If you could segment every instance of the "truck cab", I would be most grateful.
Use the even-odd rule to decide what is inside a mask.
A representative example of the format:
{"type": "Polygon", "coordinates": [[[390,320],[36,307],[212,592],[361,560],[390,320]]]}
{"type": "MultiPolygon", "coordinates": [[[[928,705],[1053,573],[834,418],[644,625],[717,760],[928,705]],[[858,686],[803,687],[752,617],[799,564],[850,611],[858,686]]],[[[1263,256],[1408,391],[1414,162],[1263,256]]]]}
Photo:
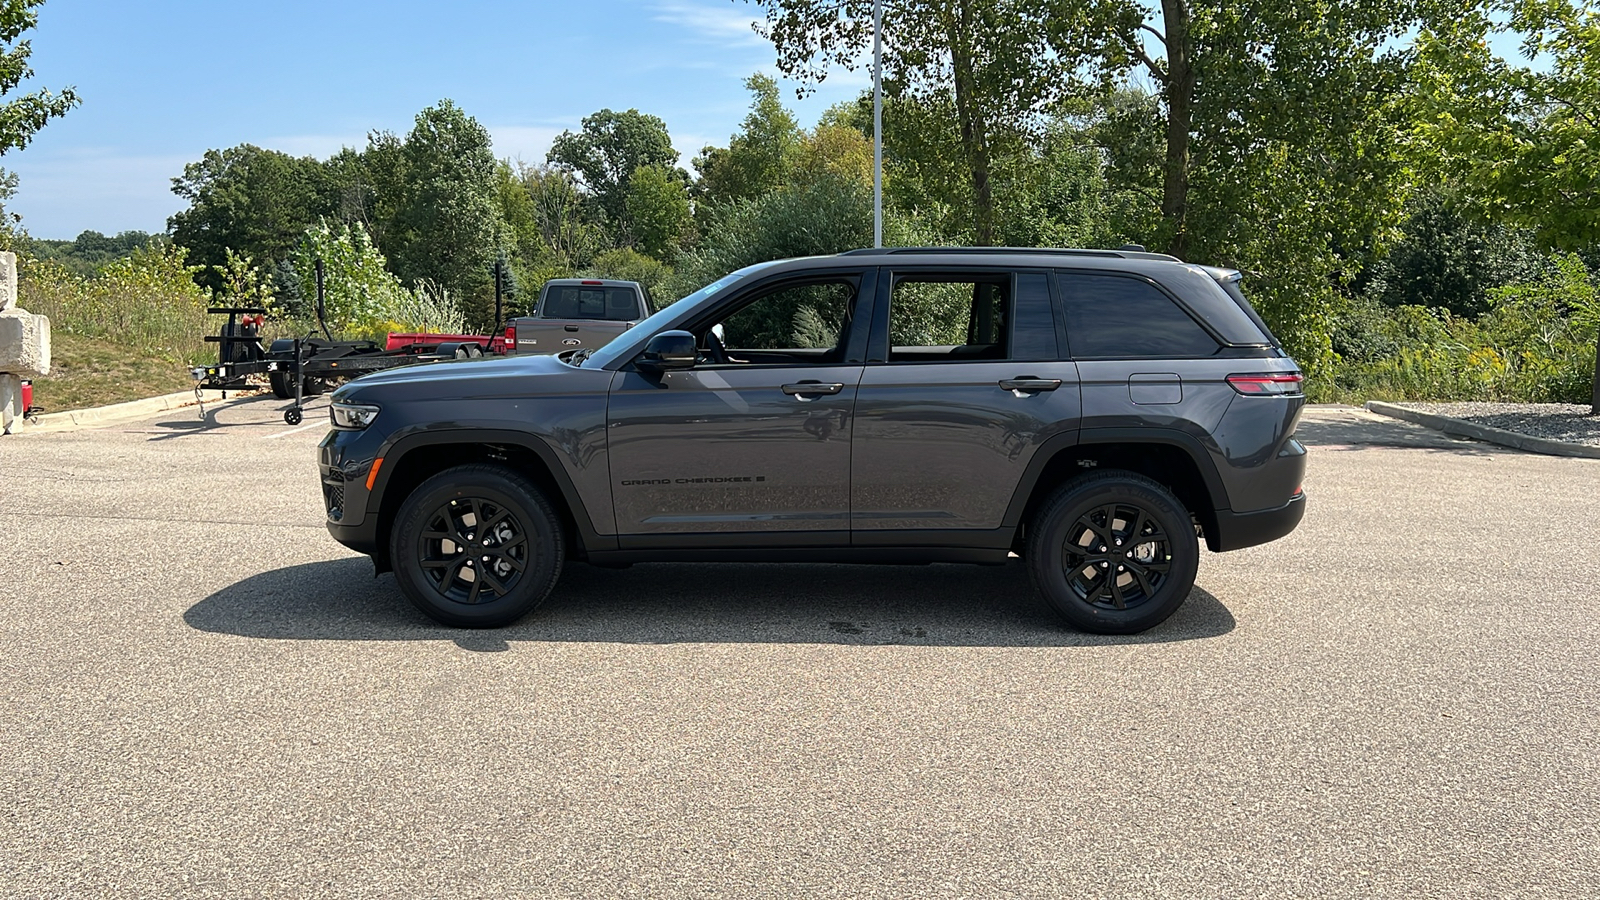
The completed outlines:
{"type": "Polygon", "coordinates": [[[514,318],[510,323],[514,352],[520,354],[557,354],[569,351],[598,349],[617,337],[653,312],[647,293],[638,282],[601,279],[554,279],[544,285],[535,308],[530,315],[514,318]]]}

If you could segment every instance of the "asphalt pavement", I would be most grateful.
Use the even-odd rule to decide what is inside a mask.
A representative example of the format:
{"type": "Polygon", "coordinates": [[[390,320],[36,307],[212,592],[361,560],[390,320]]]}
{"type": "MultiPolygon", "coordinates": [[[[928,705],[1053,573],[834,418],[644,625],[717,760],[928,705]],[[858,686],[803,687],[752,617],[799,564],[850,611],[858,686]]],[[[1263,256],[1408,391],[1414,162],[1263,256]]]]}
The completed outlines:
{"type": "Polygon", "coordinates": [[[270,397],[163,413],[131,425],[0,438],[0,897],[1576,897],[1600,895],[1600,461],[1540,456],[1457,439],[1348,407],[1311,409],[1299,433],[1310,446],[1307,518],[1292,536],[1268,546],[1202,558],[1196,591],[1173,619],[1144,635],[1107,639],[1066,630],[1038,602],[1022,566],[641,565],[615,572],[573,564],[540,614],[499,632],[459,632],[434,626],[324,531],[314,464],[325,399],[294,429],[270,397]]]}

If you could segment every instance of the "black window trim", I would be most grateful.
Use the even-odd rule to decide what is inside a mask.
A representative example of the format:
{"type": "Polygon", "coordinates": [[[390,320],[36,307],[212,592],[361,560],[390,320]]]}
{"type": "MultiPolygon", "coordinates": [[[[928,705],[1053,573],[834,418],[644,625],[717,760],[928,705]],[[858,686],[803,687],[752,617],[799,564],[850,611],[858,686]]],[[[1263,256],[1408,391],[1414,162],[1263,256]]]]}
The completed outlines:
{"type": "MultiPolygon", "coordinates": [[[[1014,325],[1014,306],[1017,294],[1017,276],[1024,273],[1045,275],[1054,298],[1055,289],[1052,269],[1047,266],[1019,268],[1012,266],[962,264],[933,264],[905,265],[885,266],[880,268],[866,357],[866,365],[883,365],[906,366],[1009,361],[1014,339],[1011,329],[1014,325]],[[1003,280],[1007,287],[1009,300],[1013,307],[1007,320],[1007,360],[958,359],[942,360],[910,360],[892,361],[888,358],[891,348],[889,343],[890,319],[893,287],[905,278],[918,275],[950,275],[945,283],[957,283],[969,280],[973,283],[995,283],[1003,280]],[[985,275],[999,277],[979,281],[985,275]]],[[[1060,340],[1060,315],[1057,311],[1058,352],[1063,345],[1060,340]]]]}

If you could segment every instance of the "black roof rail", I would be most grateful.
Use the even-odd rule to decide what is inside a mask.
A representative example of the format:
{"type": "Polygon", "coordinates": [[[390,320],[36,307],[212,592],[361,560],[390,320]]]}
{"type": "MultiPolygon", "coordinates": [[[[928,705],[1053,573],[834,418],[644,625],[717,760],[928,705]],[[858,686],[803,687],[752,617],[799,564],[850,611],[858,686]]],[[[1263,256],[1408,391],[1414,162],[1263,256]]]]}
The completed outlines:
{"type": "Polygon", "coordinates": [[[1145,252],[1142,247],[1133,249],[1139,245],[1126,245],[1116,250],[1073,248],[974,247],[891,247],[858,249],[842,252],[838,256],[860,256],[914,254],[1006,255],[1023,254],[1040,254],[1113,258],[1147,259],[1178,262],[1179,258],[1166,254],[1145,252]]]}

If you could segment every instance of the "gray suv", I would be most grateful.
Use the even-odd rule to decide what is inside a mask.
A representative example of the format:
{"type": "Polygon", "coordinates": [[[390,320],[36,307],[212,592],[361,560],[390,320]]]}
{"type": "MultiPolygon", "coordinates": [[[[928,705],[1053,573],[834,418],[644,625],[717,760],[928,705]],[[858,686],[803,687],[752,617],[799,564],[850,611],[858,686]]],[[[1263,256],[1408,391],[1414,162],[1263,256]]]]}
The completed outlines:
{"type": "Polygon", "coordinates": [[[569,559],[609,567],[647,561],[796,561],[1002,564],[1021,556],[1043,596],[1072,626],[1098,633],[1136,633],[1167,619],[1188,596],[1196,574],[1200,538],[1215,552],[1256,545],[1286,535],[1302,519],[1305,448],[1292,438],[1304,400],[1301,373],[1239,292],[1239,273],[1137,251],[915,248],[872,250],[759,264],[734,272],[652,315],[602,348],[551,356],[472,360],[393,370],[350,381],[332,397],[333,429],[319,445],[328,528],[340,543],[370,555],[424,613],[451,626],[496,627],[518,620],[547,598],[569,559]]]}

